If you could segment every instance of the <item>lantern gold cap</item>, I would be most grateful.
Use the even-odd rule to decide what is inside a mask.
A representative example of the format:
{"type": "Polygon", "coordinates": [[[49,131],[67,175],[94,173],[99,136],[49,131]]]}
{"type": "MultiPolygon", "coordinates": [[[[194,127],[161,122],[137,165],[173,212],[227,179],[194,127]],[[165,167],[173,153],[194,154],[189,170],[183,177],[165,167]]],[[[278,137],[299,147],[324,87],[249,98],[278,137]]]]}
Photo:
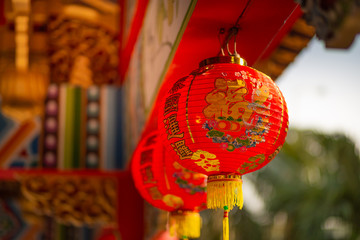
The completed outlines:
{"type": "Polygon", "coordinates": [[[237,55],[231,55],[229,56],[219,56],[208,58],[204,60],[199,63],[199,67],[203,67],[207,65],[215,64],[220,63],[229,63],[238,64],[243,66],[247,66],[247,64],[246,60],[237,55]]]}

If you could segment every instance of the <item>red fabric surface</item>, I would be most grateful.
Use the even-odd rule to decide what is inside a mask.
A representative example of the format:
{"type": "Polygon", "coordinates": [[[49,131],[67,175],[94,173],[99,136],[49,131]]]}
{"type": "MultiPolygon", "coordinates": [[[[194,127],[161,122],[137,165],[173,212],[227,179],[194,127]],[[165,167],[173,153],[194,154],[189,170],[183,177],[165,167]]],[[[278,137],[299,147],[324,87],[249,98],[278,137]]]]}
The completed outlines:
{"type": "Polygon", "coordinates": [[[188,77],[179,79],[165,93],[160,103],[158,117],[160,134],[167,150],[175,160],[188,169],[208,175],[227,174],[232,173],[245,174],[260,169],[273,159],[285,141],[288,124],[288,117],[286,103],[279,89],[269,77],[249,67],[228,63],[210,65],[193,71],[188,77]]]}
{"type": "Polygon", "coordinates": [[[169,232],[167,231],[161,231],[156,234],[155,235],[151,240],[177,240],[179,239],[175,236],[171,236],[169,232]]]}
{"type": "Polygon", "coordinates": [[[132,173],[136,188],[144,199],[154,206],[163,210],[170,211],[180,210],[199,211],[206,208],[206,196],[205,189],[207,176],[201,174],[195,173],[185,169],[168,157],[158,136],[157,131],[144,137],[139,144],[133,156],[131,165],[132,173]]]}

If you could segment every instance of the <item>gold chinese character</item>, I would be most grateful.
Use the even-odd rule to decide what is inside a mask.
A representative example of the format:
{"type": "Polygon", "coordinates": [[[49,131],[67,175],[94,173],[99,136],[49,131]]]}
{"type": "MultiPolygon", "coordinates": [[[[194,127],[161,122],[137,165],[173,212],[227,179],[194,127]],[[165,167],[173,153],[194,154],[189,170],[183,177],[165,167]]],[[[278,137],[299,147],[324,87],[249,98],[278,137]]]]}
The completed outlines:
{"type": "Polygon", "coordinates": [[[206,95],[206,101],[209,105],[204,108],[204,113],[205,117],[218,119],[221,118],[226,118],[230,117],[235,120],[239,119],[241,117],[243,121],[248,121],[253,111],[252,109],[248,108],[248,102],[244,100],[243,96],[248,92],[245,82],[241,79],[233,80],[228,80],[221,78],[215,79],[215,89],[206,95]]]}
{"type": "Polygon", "coordinates": [[[206,171],[208,172],[213,171],[219,171],[220,167],[220,162],[217,158],[215,154],[210,153],[206,151],[201,150],[197,150],[192,156],[191,159],[194,160],[197,165],[201,167],[206,171]]]}
{"type": "Polygon", "coordinates": [[[182,138],[184,135],[184,133],[179,133],[180,131],[178,122],[176,120],[177,115],[175,114],[173,114],[171,115],[163,121],[165,125],[166,132],[168,135],[168,137],[166,138],[170,139],[175,137],[176,138],[182,138]]]}
{"type": "Polygon", "coordinates": [[[193,153],[185,144],[185,140],[181,140],[176,142],[171,144],[171,145],[181,160],[188,158],[192,158],[191,157],[193,153]]]}
{"type": "Polygon", "coordinates": [[[153,173],[151,167],[152,166],[147,166],[147,167],[141,170],[142,171],[143,183],[146,184],[156,183],[156,182],[153,178],[153,173]]]}
{"type": "Polygon", "coordinates": [[[186,79],[188,77],[184,77],[176,81],[170,90],[169,93],[172,94],[176,92],[185,86],[183,83],[186,79]]]}
{"type": "Polygon", "coordinates": [[[253,169],[254,169],[260,165],[265,161],[265,155],[263,154],[259,154],[248,158],[248,162],[243,163],[239,169],[237,169],[237,172],[240,172],[238,173],[243,174],[253,169]]]}
{"type": "Polygon", "coordinates": [[[164,115],[164,116],[170,113],[171,112],[176,112],[178,109],[178,103],[180,95],[180,93],[176,93],[178,94],[174,94],[168,97],[165,102],[164,115]]]}
{"type": "Polygon", "coordinates": [[[157,142],[157,138],[156,140],[157,136],[155,135],[150,137],[149,137],[146,142],[145,145],[145,147],[148,146],[155,144],[157,142]]]}
{"type": "Polygon", "coordinates": [[[149,150],[144,151],[141,153],[140,160],[140,164],[142,165],[146,163],[151,163],[153,159],[153,150],[151,149],[149,150]]]}
{"type": "Polygon", "coordinates": [[[151,199],[158,200],[162,199],[162,195],[159,190],[156,186],[149,188],[148,191],[150,195],[153,198],[151,199]]]}

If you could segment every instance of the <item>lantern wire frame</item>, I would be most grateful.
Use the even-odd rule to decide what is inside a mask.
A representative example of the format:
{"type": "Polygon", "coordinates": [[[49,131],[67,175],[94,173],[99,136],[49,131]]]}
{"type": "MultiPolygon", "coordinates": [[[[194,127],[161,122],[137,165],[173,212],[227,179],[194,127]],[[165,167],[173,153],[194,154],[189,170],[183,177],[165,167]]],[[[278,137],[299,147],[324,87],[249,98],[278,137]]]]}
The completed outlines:
{"type": "MultiPolygon", "coordinates": [[[[164,161],[169,160],[166,155],[163,146],[159,140],[157,131],[155,131],[142,138],[134,154],[131,165],[131,170],[135,185],[141,196],[153,206],[168,212],[167,219],[166,229],[169,230],[171,236],[176,236],[182,239],[199,238],[201,231],[201,218],[199,212],[206,208],[206,202],[205,188],[200,191],[205,195],[191,195],[198,192],[191,193],[177,183],[170,180],[169,176],[184,174],[185,169],[178,164],[179,168],[175,166],[173,161],[164,161]],[[150,175],[151,181],[146,183],[150,175]],[[151,194],[157,192],[157,196],[151,194]],[[155,187],[157,191],[152,192],[155,187]]],[[[190,179],[188,183],[181,182],[183,184],[195,185],[206,184],[207,176],[186,170],[187,176],[191,179],[197,178],[198,182],[192,182],[190,179]]]]}
{"type": "MultiPolygon", "coordinates": [[[[231,175],[219,175],[209,176],[208,180],[207,191],[207,207],[210,209],[224,208],[223,225],[223,240],[229,240],[229,222],[228,215],[230,210],[235,206],[238,206],[241,210],[243,206],[242,184],[242,180],[241,175],[229,174],[231,175]]],[[[239,21],[250,2],[249,0],[244,10],[237,20],[237,22],[234,26],[229,29],[228,34],[223,44],[222,45],[220,36],[225,33],[225,29],[223,28],[220,29],[218,37],[220,44],[220,51],[217,57],[209,58],[202,61],[199,65],[201,67],[212,64],[217,63],[222,63],[222,62],[239,64],[247,67],[247,62],[243,59],[237,51],[236,41],[236,37],[240,29],[237,26],[239,21]],[[229,43],[232,38],[234,43],[234,51],[235,52],[231,53],[229,47],[229,43]],[[225,55],[224,48],[225,44],[228,56],[225,55]],[[221,52],[222,56],[219,56],[221,52]]]]}
{"type": "Polygon", "coordinates": [[[220,45],[220,51],[218,54],[219,57],[221,53],[222,56],[225,56],[224,46],[226,46],[226,48],[228,56],[233,56],[240,57],[239,53],[237,52],[236,41],[236,37],[239,31],[239,28],[235,26],[234,26],[230,28],[226,37],[225,41],[222,43],[221,39],[221,35],[225,34],[225,29],[223,28],[222,27],[219,31],[218,37],[220,45]],[[234,53],[231,53],[229,46],[229,44],[232,38],[234,39],[234,53]]]}
{"type": "MultiPolygon", "coordinates": [[[[230,210],[231,210],[236,206],[241,210],[243,206],[242,175],[238,173],[209,175],[207,185],[207,205],[208,209],[214,209],[223,208],[224,212],[223,219],[223,240],[229,240],[229,220],[228,215],[230,210]]],[[[236,48],[236,35],[239,28],[233,27],[231,31],[230,37],[226,40],[227,52],[230,56],[219,56],[206,59],[199,63],[199,67],[205,67],[208,65],[219,63],[227,63],[238,64],[243,66],[247,66],[247,62],[237,53],[236,48]],[[229,42],[232,37],[234,40],[234,53],[231,53],[229,49],[229,42]]]]}
{"type": "MultiPolygon", "coordinates": [[[[242,177],[240,173],[221,174],[211,175],[208,177],[207,188],[207,205],[208,209],[214,209],[223,208],[224,212],[223,219],[223,240],[229,240],[229,221],[228,217],[229,211],[233,209],[236,205],[241,210],[243,206],[242,181],[242,177]]],[[[206,67],[207,65],[219,63],[229,63],[238,64],[243,66],[247,65],[246,61],[240,57],[236,50],[236,35],[239,28],[233,27],[229,36],[226,41],[227,51],[230,56],[219,56],[211,58],[206,59],[199,63],[200,67],[206,67]],[[229,42],[231,38],[234,38],[234,53],[231,53],[229,49],[229,42]]]]}
{"type": "MultiPolygon", "coordinates": [[[[243,206],[242,183],[242,173],[232,173],[228,172],[226,173],[220,173],[213,175],[209,175],[207,187],[207,208],[212,209],[223,208],[224,212],[223,219],[223,240],[229,240],[229,221],[228,216],[229,212],[233,207],[238,206],[241,210],[243,206]]],[[[229,63],[238,64],[243,66],[247,66],[247,62],[243,59],[237,51],[237,35],[239,32],[239,22],[246,9],[250,6],[251,0],[248,0],[244,9],[234,25],[227,32],[225,37],[225,29],[221,28],[218,35],[220,46],[220,50],[217,56],[203,60],[199,65],[200,68],[208,68],[208,65],[219,63],[229,63]],[[233,41],[233,53],[230,49],[231,41],[233,41]],[[225,41],[221,41],[223,37],[225,41]],[[224,50],[226,47],[226,53],[224,50]]],[[[271,155],[275,156],[281,147],[281,146],[271,155]]]]}

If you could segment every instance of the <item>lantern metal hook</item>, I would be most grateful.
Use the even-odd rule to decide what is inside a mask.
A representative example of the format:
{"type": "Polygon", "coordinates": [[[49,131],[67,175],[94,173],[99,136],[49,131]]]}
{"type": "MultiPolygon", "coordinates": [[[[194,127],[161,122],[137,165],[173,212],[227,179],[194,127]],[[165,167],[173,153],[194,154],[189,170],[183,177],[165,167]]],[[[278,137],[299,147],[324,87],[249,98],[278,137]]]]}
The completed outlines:
{"type": "MultiPolygon", "coordinates": [[[[240,58],[240,54],[237,51],[236,41],[236,37],[238,33],[239,29],[239,23],[240,21],[251,4],[252,0],[247,0],[246,4],[243,9],[241,13],[234,24],[229,30],[225,40],[221,45],[220,47],[220,51],[218,55],[220,55],[221,52],[223,56],[225,56],[224,52],[225,44],[226,46],[227,52],[229,56],[233,56],[238,57],[240,58]],[[234,39],[234,53],[231,53],[229,47],[229,43],[232,38],[234,39]]],[[[220,34],[224,34],[224,28],[221,28],[218,36],[219,38],[220,43],[221,42],[220,38],[220,34]]]]}
{"type": "Polygon", "coordinates": [[[218,55],[220,55],[221,52],[222,56],[225,56],[225,54],[221,39],[221,34],[222,36],[225,32],[225,29],[224,28],[220,28],[218,36],[218,38],[220,46],[220,51],[218,55]]]}
{"type": "Polygon", "coordinates": [[[237,53],[236,46],[236,37],[238,33],[239,28],[234,26],[235,27],[233,27],[229,29],[229,33],[227,37],[226,41],[225,45],[226,43],[227,52],[229,55],[230,56],[241,56],[237,53]],[[232,38],[234,38],[234,53],[231,53],[229,47],[229,43],[232,38]]]}

